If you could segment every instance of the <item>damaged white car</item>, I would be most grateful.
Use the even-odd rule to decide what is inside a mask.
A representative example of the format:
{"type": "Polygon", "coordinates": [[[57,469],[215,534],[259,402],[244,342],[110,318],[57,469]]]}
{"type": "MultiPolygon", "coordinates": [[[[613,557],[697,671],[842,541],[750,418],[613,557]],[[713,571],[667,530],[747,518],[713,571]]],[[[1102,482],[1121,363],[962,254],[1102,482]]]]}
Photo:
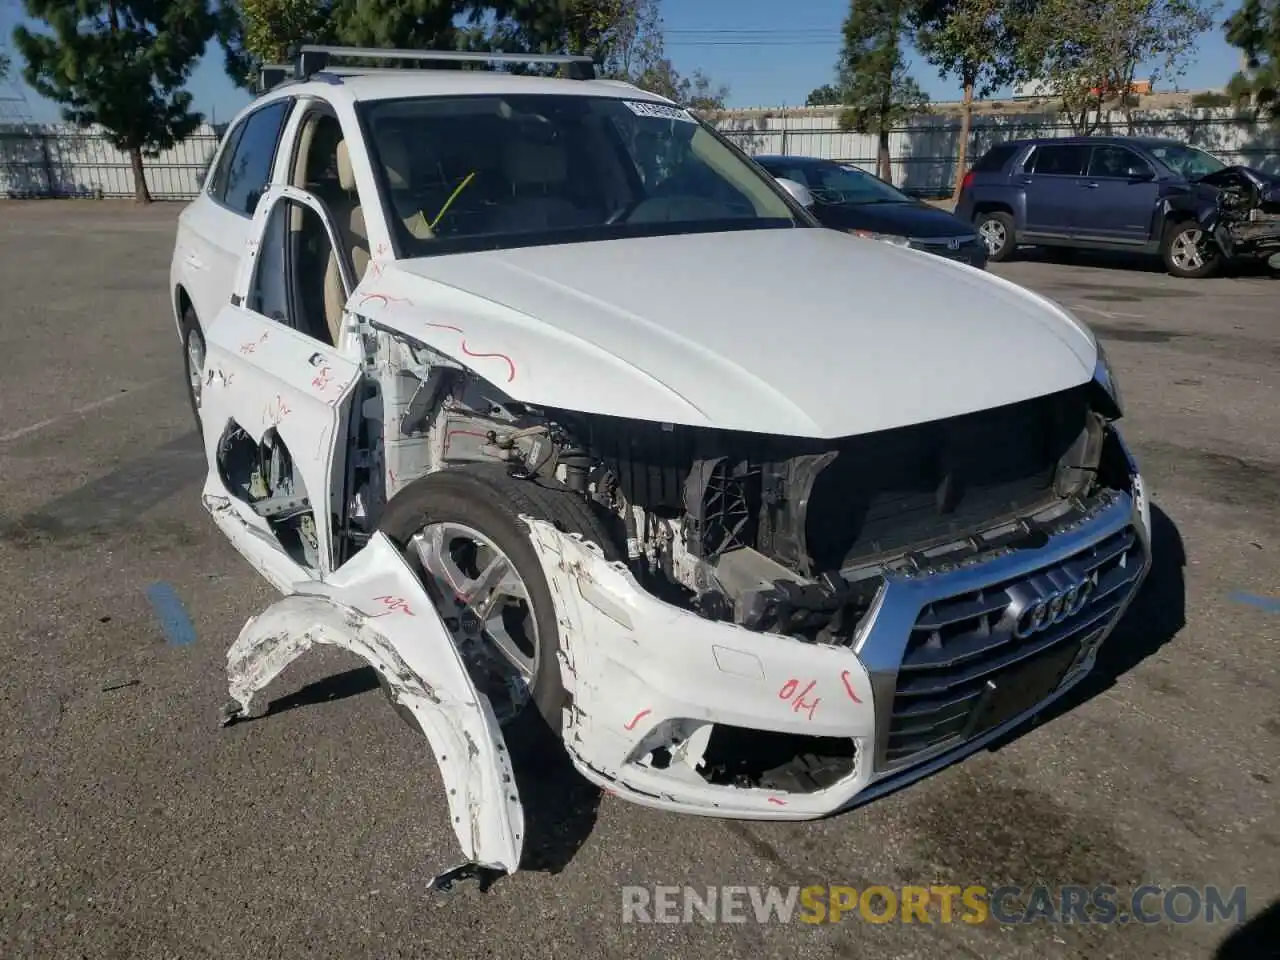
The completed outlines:
{"type": "MultiPolygon", "coordinates": [[[[181,216],[170,286],[209,469],[202,501],[229,540],[285,597],[246,625],[227,657],[233,720],[278,673],[315,643],[353,650],[376,669],[390,698],[429,738],[466,863],[443,878],[517,870],[525,827],[507,750],[530,717],[556,730],[581,775],[618,796],[659,808],[720,817],[798,819],[826,816],[935,770],[988,742],[1080,681],[1149,567],[1149,507],[1137,469],[1116,428],[1121,403],[1106,359],[1088,329],[1050,301],[972,267],[824,229],[761,169],[680,106],[622,83],[592,79],[582,58],[539,58],[566,67],[568,78],[469,70],[335,68],[337,49],[304,48],[296,77],[269,90],[231,124],[201,195],[181,216]]],[[[458,55],[376,51],[428,63],[458,55]]]]}

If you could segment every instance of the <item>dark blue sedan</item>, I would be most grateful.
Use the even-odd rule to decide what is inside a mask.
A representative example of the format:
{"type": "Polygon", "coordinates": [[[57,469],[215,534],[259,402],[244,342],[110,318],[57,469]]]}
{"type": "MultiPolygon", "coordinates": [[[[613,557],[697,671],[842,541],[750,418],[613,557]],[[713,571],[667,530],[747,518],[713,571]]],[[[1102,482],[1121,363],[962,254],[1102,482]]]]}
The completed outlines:
{"type": "Polygon", "coordinates": [[[776,179],[795,182],[809,191],[814,201],[810,210],[824,226],[918,249],[984,269],[988,260],[986,247],[980,240],[974,226],[946,212],[905,194],[886,182],[852,165],[825,159],[789,156],[757,156],[752,158],[776,179]]]}

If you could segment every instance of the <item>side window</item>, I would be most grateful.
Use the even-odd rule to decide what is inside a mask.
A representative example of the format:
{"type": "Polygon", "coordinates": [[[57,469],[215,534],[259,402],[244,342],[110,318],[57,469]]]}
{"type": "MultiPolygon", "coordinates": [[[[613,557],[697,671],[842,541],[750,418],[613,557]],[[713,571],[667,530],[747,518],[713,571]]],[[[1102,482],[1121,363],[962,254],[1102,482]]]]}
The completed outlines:
{"type": "Polygon", "coordinates": [[[247,304],[248,308],[331,346],[348,293],[343,284],[337,258],[322,217],[307,205],[285,198],[276,203],[267,220],[247,304]]]}
{"type": "Polygon", "coordinates": [[[1127,148],[1115,145],[1104,145],[1093,148],[1088,174],[1092,177],[1107,178],[1131,178],[1150,175],[1153,173],[1149,164],[1137,154],[1127,148]]]}
{"type": "Polygon", "coordinates": [[[972,168],[974,172],[985,173],[993,173],[1001,171],[1008,161],[1018,149],[1017,144],[1001,144],[991,148],[972,168]]]}
{"type": "Polygon", "coordinates": [[[208,191],[211,197],[220,203],[224,202],[228,177],[239,140],[245,129],[245,123],[243,122],[229,131],[226,137],[223,149],[218,158],[217,165],[208,186],[208,191]]]}
{"type": "Polygon", "coordinates": [[[1080,176],[1084,174],[1089,154],[1089,148],[1081,145],[1052,145],[1047,144],[1036,147],[1026,171],[1037,174],[1080,176]]]}
{"type": "Polygon", "coordinates": [[[233,151],[223,190],[214,192],[214,197],[235,212],[251,217],[269,179],[280,135],[292,101],[280,100],[260,109],[242,122],[243,129],[233,151]]]}

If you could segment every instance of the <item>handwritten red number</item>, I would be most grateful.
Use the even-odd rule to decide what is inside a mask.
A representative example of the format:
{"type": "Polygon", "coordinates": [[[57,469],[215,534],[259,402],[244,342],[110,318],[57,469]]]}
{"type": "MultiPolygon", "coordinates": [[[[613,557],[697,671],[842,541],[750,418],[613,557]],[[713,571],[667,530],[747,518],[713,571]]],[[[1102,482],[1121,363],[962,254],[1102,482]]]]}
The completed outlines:
{"type": "Polygon", "coordinates": [[[806,695],[816,687],[816,681],[810,681],[803,689],[799,689],[799,679],[790,679],[783,686],[779,692],[779,699],[791,701],[793,712],[807,712],[809,719],[812,720],[815,712],[821,701],[820,697],[811,700],[806,700],[806,695]]]}

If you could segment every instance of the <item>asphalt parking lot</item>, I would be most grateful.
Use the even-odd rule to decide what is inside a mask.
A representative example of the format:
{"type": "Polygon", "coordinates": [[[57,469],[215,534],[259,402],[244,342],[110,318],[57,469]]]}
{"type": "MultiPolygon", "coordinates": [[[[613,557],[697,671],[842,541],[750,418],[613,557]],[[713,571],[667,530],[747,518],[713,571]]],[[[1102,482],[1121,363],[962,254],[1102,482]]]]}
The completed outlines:
{"type": "Polygon", "coordinates": [[[266,718],[220,730],[225,651],[246,619],[265,608],[273,594],[219,536],[198,503],[203,467],[183,389],[179,349],[165,293],[176,207],[88,203],[0,203],[0,594],[0,784],[0,956],[9,957],[859,957],[1256,957],[1280,943],[1280,275],[1177,282],[1145,264],[1034,258],[997,266],[998,273],[1057,299],[1095,327],[1119,372],[1131,439],[1155,498],[1155,564],[1146,589],[1110,642],[1099,674],[1063,708],[997,751],[981,753],[904,791],[829,821],[796,825],[723,822],[656,813],[598,793],[563,768],[526,771],[530,867],[481,894],[472,886],[445,897],[427,892],[427,880],[459,859],[430,752],[378,694],[372,673],[339,653],[310,653],[271,687],[266,718]],[[1035,884],[1246,886],[1249,924],[873,924],[849,914],[841,924],[623,924],[623,885],[1035,884]],[[170,642],[151,605],[167,584],[189,612],[195,636],[170,642]]]}

